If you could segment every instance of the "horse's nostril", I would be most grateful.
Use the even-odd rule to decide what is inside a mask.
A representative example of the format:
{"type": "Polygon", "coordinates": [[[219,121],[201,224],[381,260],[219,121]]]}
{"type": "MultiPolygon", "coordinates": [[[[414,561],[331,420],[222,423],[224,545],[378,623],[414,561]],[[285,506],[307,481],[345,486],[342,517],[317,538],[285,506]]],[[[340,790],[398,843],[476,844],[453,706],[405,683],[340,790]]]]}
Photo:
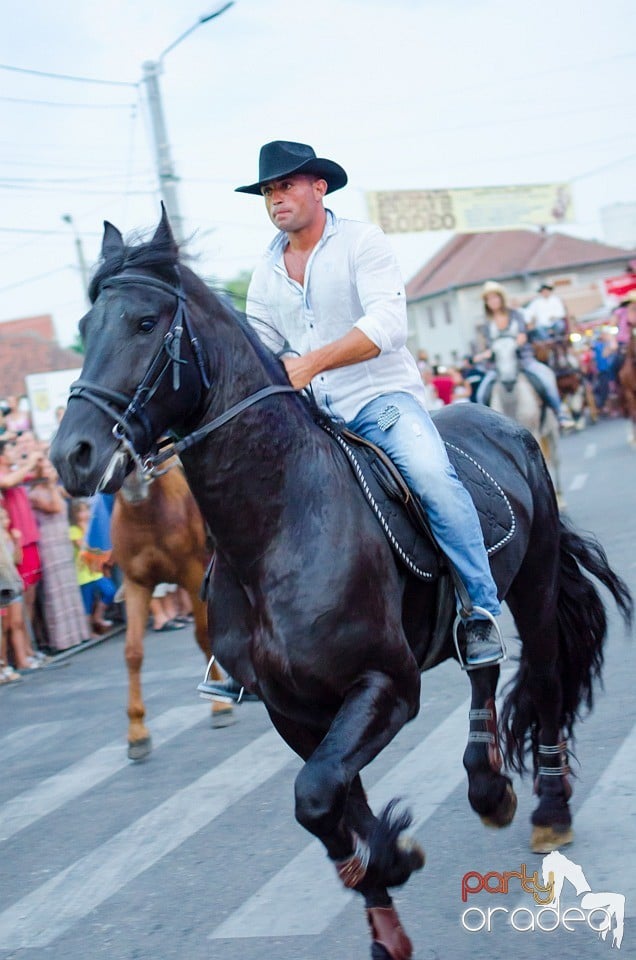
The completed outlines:
{"type": "Polygon", "coordinates": [[[77,467],[84,468],[88,468],[90,465],[93,451],[90,443],[82,440],[76,447],[73,455],[73,459],[77,467]]]}

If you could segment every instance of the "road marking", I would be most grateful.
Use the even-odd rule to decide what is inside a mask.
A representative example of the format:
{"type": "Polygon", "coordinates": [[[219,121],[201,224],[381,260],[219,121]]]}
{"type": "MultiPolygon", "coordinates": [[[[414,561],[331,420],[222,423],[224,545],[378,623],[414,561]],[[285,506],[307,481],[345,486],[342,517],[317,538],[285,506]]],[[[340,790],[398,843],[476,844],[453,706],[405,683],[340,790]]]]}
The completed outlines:
{"type": "Polygon", "coordinates": [[[576,491],[582,489],[585,485],[587,481],[589,475],[586,473],[575,475],[569,487],[569,491],[576,491]]]}
{"type": "Polygon", "coordinates": [[[69,928],[139,875],[227,810],[230,806],[283,769],[293,758],[291,751],[274,730],[263,735],[155,808],[122,831],[9,907],[0,916],[0,950],[12,950],[48,946],[69,928]]]}
{"type": "Polygon", "coordinates": [[[597,454],[597,445],[594,441],[586,445],[584,452],[584,459],[590,459],[594,458],[597,454]]]}
{"type": "MultiPolygon", "coordinates": [[[[636,917],[636,872],[628,854],[633,853],[636,834],[636,811],[634,800],[636,793],[636,724],[627,736],[600,778],[594,785],[579,812],[574,815],[576,854],[570,857],[580,864],[593,891],[621,893],[626,897],[625,917],[636,917]],[[618,873],[617,866],[631,862],[632,867],[618,873]]],[[[566,847],[564,854],[570,856],[566,847]]]]}
{"type": "MultiPolygon", "coordinates": [[[[636,874],[632,867],[618,873],[617,865],[630,865],[629,852],[633,850],[636,833],[636,810],[634,804],[636,789],[636,726],[634,726],[599,779],[594,783],[588,797],[578,812],[574,809],[573,816],[574,844],[562,848],[561,852],[569,859],[580,866],[593,892],[623,893],[626,898],[625,917],[636,917],[636,874]]],[[[567,882],[562,891],[562,908],[578,906],[575,889],[567,882]]],[[[511,909],[533,907],[533,900],[521,897],[511,909]]],[[[532,869],[541,872],[541,862],[532,859],[532,869]]]]}
{"type": "MultiPolygon", "coordinates": [[[[0,842],[4,841],[66,803],[73,800],[131,764],[126,755],[126,746],[123,740],[117,739],[83,759],[5,802],[0,808],[0,842]]],[[[163,745],[201,721],[208,713],[208,708],[202,704],[173,708],[155,718],[150,725],[154,748],[163,745]]]]}
{"type": "MultiPolygon", "coordinates": [[[[324,847],[317,841],[313,841],[294,858],[208,936],[212,940],[227,938],[279,937],[321,934],[356,895],[344,891],[337,881],[333,867],[326,857],[324,847]]],[[[369,792],[370,803],[377,811],[393,797],[404,797],[414,814],[413,831],[419,829],[438,809],[440,805],[467,776],[461,763],[467,737],[469,701],[466,701],[415,748],[393,767],[369,792]]]]}
{"type": "Polygon", "coordinates": [[[7,760],[21,754],[28,755],[34,745],[57,734],[63,726],[62,722],[53,721],[51,722],[34,724],[21,727],[0,739],[0,757],[3,763],[7,760]]]}

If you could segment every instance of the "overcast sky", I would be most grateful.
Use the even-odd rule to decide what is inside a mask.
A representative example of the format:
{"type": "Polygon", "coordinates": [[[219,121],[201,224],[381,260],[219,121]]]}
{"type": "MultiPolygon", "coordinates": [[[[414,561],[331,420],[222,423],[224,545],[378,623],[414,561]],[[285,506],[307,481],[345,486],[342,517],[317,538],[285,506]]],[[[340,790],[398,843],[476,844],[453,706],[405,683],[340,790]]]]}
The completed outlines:
{"type": "MultiPolygon", "coordinates": [[[[339,215],[366,219],[365,191],[572,181],[576,221],[569,229],[581,236],[603,239],[598,210],[607,204],[636,201],[636,30],[635,0],[534,0],[531,4],[497,0],[238,0],[220,17],[197,28],[165,56],[161,92],[185,224],[200,274],[224,280],[252,267],[273,233],[260,198],[234,194],[233,187],[257,179],[259,146],[272,139],[304,140],[348,170],[349,186],[328,199],[339,215]]],[[[103,219],[111,220],[124,232],[152,229],[159,217],[159,193],[141,77],[143,61],[154,59],[203,15],[221,6],[220,0],[55,0],[4,0],[0,53],[2,66],[111,81],[109,85],[58,79],[0,68],[0,320],[52,312],[61,343],[71,343],[84,306],[73,231],[61,216],[72,216],[89,266],[99,255],[103,219]]],[[[392,238],[406,280],[449,238],[444,234],[411,234],[392,238]]]]}

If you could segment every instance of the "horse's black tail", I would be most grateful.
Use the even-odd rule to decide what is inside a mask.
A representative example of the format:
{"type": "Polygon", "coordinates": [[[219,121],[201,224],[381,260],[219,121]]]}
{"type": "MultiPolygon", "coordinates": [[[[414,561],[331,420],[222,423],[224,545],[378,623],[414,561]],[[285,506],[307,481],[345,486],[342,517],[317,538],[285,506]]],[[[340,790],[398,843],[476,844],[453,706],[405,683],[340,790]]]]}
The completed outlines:
{"type": "MultiPolygon", "coordinates": [[[[627,626],[631,625],[633,613],[633,599],[625,582],[611,569],[604,549],[593,536],[579,534],[561,518],[560,522],[557,615],[559,646],[559,673],[562,691],[562,712],[560,724],[565,737],[571,736],[574,724],[583,706],[592,709],[595,681],[600,681],[604,657],[604,643],[607,632],[607,618],[604,602],[589,573],[610,592],[627,626]]],[[[528,736],[535,742],[538,732],[538,715],[530,696],[528,680],[529,666],[523,655],[520,667],[506,698],[501,717],[507,762],[519,772],[525,768],[525,755],[528,736]]]]}

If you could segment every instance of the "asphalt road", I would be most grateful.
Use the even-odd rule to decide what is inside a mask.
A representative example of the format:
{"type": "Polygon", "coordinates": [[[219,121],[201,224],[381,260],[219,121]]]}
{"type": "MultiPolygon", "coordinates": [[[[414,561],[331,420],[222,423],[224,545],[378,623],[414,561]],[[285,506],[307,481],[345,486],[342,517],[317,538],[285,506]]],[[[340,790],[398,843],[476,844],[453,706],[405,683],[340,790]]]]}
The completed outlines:
{"type": "MultiPolygon", "coordinates": [[[[300,764],[272,730],[261,703],[241,706],[235,726],[213,731],[207,704],[197,699],[195,688],[204,668],[189,627],[180,632],[148,637],[143,689],[156,748],[148,761],[136,765],[126,759],[126,685],[122,635],[53,664],[15,685],[0,687],[0,960],[103,960],[266,960],[346,960],[369,957],[369,946],[362,902],[342,891],[320,848],[293,820],[293,781],[300,764]]],[[[557,954],[564,960],[591,960],[611,952],[611,933],[605,942],[591,929],[603,915],[550,930],[516,929],[509,923],[514,908],[533,904],[512,879],[508,895],[481,893],[461,902],[462,877],[466,874],[541,869],[541,859],[528,851],[531,782],[515,780],[520,805],[514,822],[506,831],[487,831],[469,809],[462,760],[467,722],[468,682],[455,665],[445,664],[424,677],[421,712],[364,774],[375,807],[393,795],[402,796],[415,812],[415,834],[427,851],[427,865],[395,897],[404,925],[414,942],[416,959],[514,956],[519,960],[557,954]],[[475,929],[493,906],[502,907],[481,930],[475,929]]],[[[626,922],[619,957],[636,957],[636,723],[634,646],[612,612],[603,691],[591,716],[578,727],[574,790],[575,842],[563,852],[584,870],[591,891],[626,895],[626,922]]],[[[599,535],[615,568],[636,592],[634,497],[636,451],[627,447],[625,423],[611,420],[563,440],[563,477],[569,512],[576,525],[599,535]]],[[[577,906],[581,900],[566,881],[562,906],[577,906]]],[[[516,915],[516,927],[529,927],[537,918],[526,910],[516,915]]]]}

